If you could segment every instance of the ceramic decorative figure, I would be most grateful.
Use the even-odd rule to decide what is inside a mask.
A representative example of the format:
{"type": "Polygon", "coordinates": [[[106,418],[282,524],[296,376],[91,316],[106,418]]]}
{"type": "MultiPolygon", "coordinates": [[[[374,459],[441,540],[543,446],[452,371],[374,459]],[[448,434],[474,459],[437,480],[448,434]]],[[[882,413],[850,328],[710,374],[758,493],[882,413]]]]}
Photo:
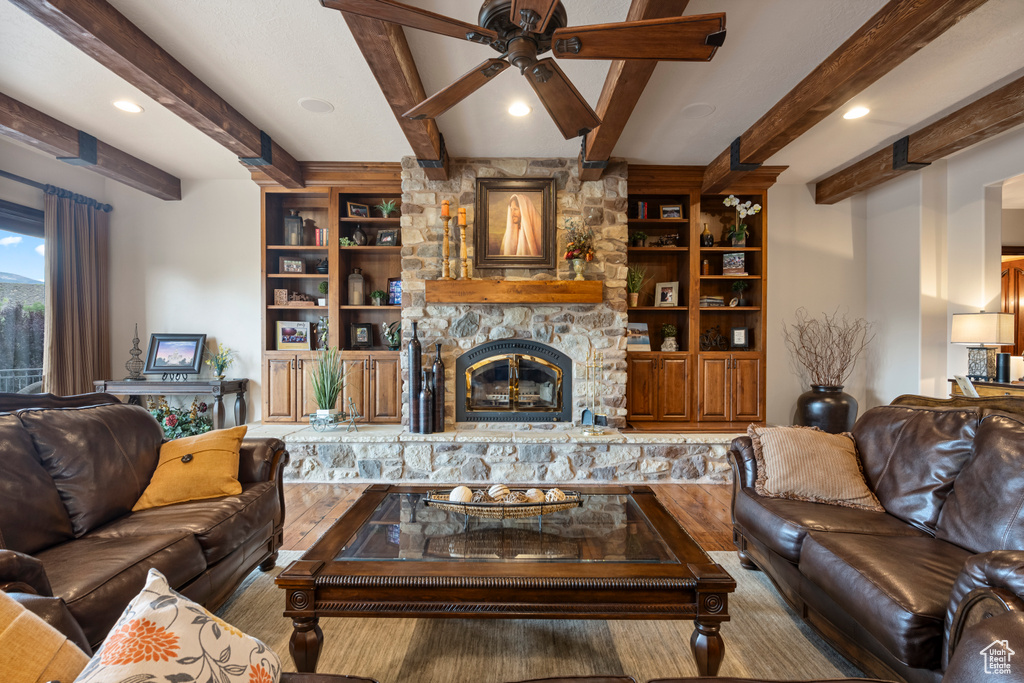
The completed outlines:
{"type": "Polygon", "coordinates": [[[352,239],[357,246],[366,246],[367,242],[367,237],[365,232],[364,232],[358,223],[352,235],[352,239]]]}

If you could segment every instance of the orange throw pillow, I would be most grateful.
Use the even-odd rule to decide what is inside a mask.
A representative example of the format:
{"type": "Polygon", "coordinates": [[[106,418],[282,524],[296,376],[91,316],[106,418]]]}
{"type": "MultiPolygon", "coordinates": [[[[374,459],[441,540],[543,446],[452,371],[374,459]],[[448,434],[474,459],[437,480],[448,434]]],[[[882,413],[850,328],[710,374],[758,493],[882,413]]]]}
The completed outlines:
{"type": "Polygon", "coordinates": [[[161,446],[158,464],[149,485],[131,510],[136,511],[176,503],[239,494],[242,490],[238,478],[240,446],[248,428],[244,425],[229,429],[212,431],[200,435],[171,440],[161,446]]]}
{"type": "Polygon", "coordinates": [[[89,660],[88,656],[62,634],[1,590],[0,593],[0,674],[4,683],[35,683],[54,680],[73,681],[85,667],[89,660]]]}

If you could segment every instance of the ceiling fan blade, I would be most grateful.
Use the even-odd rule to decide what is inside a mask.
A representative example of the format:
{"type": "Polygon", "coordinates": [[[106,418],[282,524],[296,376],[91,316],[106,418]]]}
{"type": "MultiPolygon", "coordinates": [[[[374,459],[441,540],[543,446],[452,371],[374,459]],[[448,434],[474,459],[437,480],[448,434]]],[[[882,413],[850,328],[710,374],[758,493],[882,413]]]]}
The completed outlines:
{"type": "Polygon", "coordinates": [[[554,60],[547,58],[538,61],[526,69],[525,75],[547,111],[563,135],[567,139],[583,135],[600,125],[600,119],[562,71],[554,60]]]}
{"type": "Polygon", "coordinates": [[[515,25],[519,26],[525,30],[542,34],[547,25],[559,0],[513,0],[510,12],[510,21],[515,25]]]}
{"type": "Polygon", "coordinates": [[[427,118],[436,118],[456,104],[474,92],[511,65],[507,61],[496,58],[491,58],[474,68],[446,87],[403,114],[404,117],[416,120],[427,118]]]}
{"type": "Polygon", "coordinates": [[[438,14],[390,0],[319,0],[323,6],[344,12],[380,20],[452,37],[487,44],[497,39],[497,34],[493,31],[476,25],[463,22],[438,14]]]}
{"type": "Polygon", "coordinates": [[[710,61],[725,38],[725,13],[672,17],[556,29],[553,34],[552,51],[556,57],[567,59],[621,59],[675,61],[710,61]]]}

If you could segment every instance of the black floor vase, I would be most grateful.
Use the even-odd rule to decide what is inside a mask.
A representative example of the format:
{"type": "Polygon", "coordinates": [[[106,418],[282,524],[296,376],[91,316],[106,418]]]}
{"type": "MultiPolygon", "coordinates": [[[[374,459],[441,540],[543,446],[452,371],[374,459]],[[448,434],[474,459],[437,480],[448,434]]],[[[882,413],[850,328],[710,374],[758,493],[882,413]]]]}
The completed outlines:
{"type": "Polygon", "coordinates": [[[797,425],[817,427],[823,431],[831,433],[849,432],[857,419],[858,405],[856,399],[842,391],[843,386],[832,386],[812,385],[811,390],[798,397],[795,421],[797,425]]]}

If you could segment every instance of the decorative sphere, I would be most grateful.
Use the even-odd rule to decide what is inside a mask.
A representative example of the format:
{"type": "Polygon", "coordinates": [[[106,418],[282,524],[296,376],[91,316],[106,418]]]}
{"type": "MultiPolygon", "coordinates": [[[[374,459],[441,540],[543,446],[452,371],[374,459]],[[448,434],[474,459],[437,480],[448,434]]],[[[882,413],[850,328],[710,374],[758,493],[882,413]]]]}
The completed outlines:
{"type": "Polygon", "coordinates": [[[449,500],[452,502],[471,502],[473,498],[473,493],[467,486],[457,486],[449,493],[449,500]]]}
{"type": "Polygon", "coordinates": [[[531,488],[526,491],[525,494],[529,502],[538,503],[545,501],[545,494],[542,490],[535,488],[531,488]]]}
{"type": "Polygon", "coordinates": [[[495,484],[488,489],[488,495],[495,500],[503,500],[509,493],[509,488],[503,484],[495,484]]]}
{"type": "Polygon", "coordinates": [[[548,490],[545,497],[547,502],[557,502],[565,500],[566,496],[564,492],[557,488],[553,488],[548,490]]]}

